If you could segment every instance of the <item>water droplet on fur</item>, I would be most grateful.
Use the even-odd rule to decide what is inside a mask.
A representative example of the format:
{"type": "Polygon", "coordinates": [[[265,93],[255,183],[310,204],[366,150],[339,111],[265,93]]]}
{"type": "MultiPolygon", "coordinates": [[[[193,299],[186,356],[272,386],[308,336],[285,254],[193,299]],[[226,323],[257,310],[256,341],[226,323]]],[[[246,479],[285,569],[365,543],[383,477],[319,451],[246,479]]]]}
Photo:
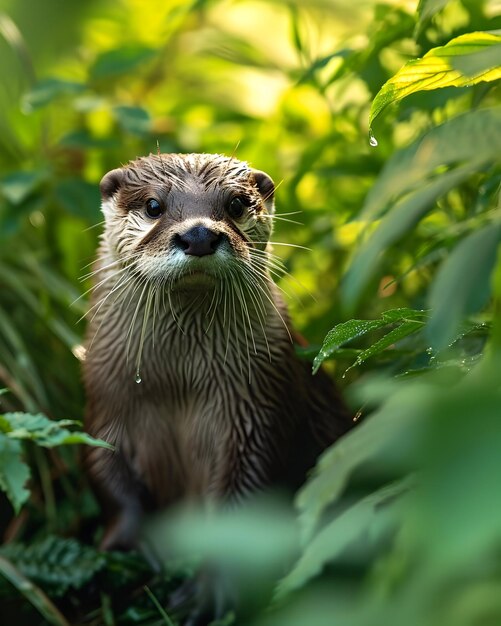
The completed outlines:
{"type": "Polygon", "coordinates": [[[141,377],[139,373],[136,373],[135,382],[138,384],[140,384],[142,381],[141,377]]]}
{"type": "Polygon", "coordinates": [[[374,135],[371,128],[370,130],[369,128],[369,143],[371,147],[376,147],[378,146],[378,142],[374,135]]]}

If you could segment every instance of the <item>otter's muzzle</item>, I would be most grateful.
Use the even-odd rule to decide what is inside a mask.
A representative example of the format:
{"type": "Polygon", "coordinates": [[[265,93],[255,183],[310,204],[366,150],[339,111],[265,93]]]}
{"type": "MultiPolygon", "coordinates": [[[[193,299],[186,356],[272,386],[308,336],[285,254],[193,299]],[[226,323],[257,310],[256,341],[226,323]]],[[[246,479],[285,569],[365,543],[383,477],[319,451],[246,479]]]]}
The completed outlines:
{"type": "Polygon", "coordinates": [[[199,257],[214,254],[220,246],[223,241],[224,237],[223,233],[219,233],[215,232],[203,225],[198,225],[192,227],[184,233],[175,235],[174,244],[187,255],[197,256],[199,257]]]}

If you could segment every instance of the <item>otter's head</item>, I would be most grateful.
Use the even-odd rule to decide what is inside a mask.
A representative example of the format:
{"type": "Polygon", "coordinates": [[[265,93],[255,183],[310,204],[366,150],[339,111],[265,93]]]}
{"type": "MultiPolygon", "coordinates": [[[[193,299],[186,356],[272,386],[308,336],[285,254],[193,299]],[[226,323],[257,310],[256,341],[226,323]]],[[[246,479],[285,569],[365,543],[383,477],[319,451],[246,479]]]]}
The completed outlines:
{"type": "Polygon", "coordinates": [[[144,278],[166,283],[173,289],[202,288],[235,271],[243,271],[255,261],[263,268],[266,247],[270,237],[272,226],[274,183],[266,173],[252,169],[244,162],[218,155],[198,154],[163,154],[140,158],[105,175],[101,182],[102,207],[106,223],[105,237],[113,257],[132,267],[144,278]]]}

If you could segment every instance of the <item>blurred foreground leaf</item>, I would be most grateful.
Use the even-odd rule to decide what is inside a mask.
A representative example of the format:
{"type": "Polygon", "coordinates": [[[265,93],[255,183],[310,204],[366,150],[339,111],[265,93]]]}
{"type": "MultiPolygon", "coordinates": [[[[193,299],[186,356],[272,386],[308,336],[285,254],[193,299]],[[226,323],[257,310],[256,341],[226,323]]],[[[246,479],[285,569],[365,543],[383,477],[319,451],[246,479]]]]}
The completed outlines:
{"type": "Polygon", "coordinates": [[[373,220],[386,213],[375,231],[357,252],[346,275],[343,288],[347,304],[351,307],[376,268],[379,261],[387,249],[414,226],[430,210],[437,199],[482,168],[501,159],[497,146],[501,139],[501,107],[467,113],[431,130],[408,147],[396,153],[386,165],[377,183],[368,195],[362,213],[362,219],[373,220]],[[475,144],[475,150],[470,149],[475,144]]]}
{"type": "Polygon", "coordinates": [[[476,231],[460,242],[440,268],[429,294],[429,302],[432,313],[427,329],[432,345],[437,348],[443,348],[452,341],[463,318],[467,315],[477,312],[486,304],[490,294],[490,280],[497,256],[499,243],[501,239],[501,224],[490,224],[480,230],[476,231]]]}
{"type": "Polygon", "coordinates": [[[400,496],[408,491],[412,481],[404,479],[393,484],[383,487],[357,502],[327,524],[322,529],[306,547],[302,555],[292,570],[279,584],[277,588],[276,597],[280,598],[304,586],[313,577],[319,575],[324,567],[331,561],[341,555],[363,536],[370,537],[371,543],[376,543],[400,522],[401,510],[400,496]]]}

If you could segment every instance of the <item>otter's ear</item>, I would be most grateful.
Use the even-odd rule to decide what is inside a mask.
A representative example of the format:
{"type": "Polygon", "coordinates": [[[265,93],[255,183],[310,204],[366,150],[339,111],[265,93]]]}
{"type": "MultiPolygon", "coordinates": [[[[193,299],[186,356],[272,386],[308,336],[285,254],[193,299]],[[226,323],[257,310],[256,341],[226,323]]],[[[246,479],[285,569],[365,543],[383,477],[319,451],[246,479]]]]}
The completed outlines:
{"type": "Polygon", "coordinates": [[[102,179],[100,183],[100,190],[103,200],[107,200],[111,198],[114,194],[120,187],[123,181],[124,177],[124,168],[119,168],[111,171],[106,174],[102,179]]]}
{"type": "Polygon", "coordinates": [[[252,174],[253,178],[258,189],[269,212],[272,212],[274,207],[274,196],[275,186],[273,181],[269,175],[262,171],[253,169],[252,174]]]}

